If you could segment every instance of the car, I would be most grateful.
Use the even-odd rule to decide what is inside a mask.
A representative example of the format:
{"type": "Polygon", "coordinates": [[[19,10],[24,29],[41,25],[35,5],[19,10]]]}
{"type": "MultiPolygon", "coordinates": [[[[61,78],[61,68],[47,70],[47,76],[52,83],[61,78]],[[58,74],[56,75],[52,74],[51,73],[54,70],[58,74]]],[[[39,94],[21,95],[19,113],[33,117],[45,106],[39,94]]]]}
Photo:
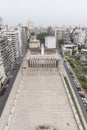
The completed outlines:
{"type": "Polygon", "coordinates": [[[83,98],[81,98],[83,103],[87,103],[87,99],[82,97],[83,98]]]}
{"type": "Polygon", "coordinates": [[[77,82],[77,81],[74,79],[73,81],[76,86],[77,82]]]}
{"type": "Polygon", "coordinates": [[[87,108],[86,111],[87,113],[87,108]]]}
{"type": "Polygon", "coordinates": [[[76,87],[78,91],[81,91],[81,88],[80,87],[76,87]]]}
{"type": "Polygon", "coordinates": [[[79,81],[78,83],[77,81],[77,85],[80,85],[79,81]]]}
{"type": "Polygon", "coordinates": [[[16,68],[18,65],[15,65],[16,68]]]}
{"type": "Polygon", "coordinates": [[[83,103],[86,103],[84,102],[86,101],[82,100],[83,103]]]}
{"type": "Polygon", "coordinates": [[[75,84],[76,88],[80,88],[78,84],[75,84]]]}
{"type": "Polygon", "coordinates": [[[84,107],[87,107],[87,103],[83,103],[84,107]]]}
{"type": "Polygon", "coordinates": [[[78,94],[82,97],[85,97],[84,94],[80,93],[78,94]]]}
{"type": "Polygon", "coordinates": [[[80,90],[77,92],[83,94],[85,93],[81,90],[80,90]]]}
{"type": "Polygon", "coordinates": [[[69,70],[70,75],[72,75],[74,74],[70,71],[69,70]]]}
{"type": "Polygon", "coordinates": [[[75,78],[72,74],[71,77],[73,80],[75,78]]]}
{"type": "Polygon", "coordinates": [[[82,102],[87,103],[87,99],[86,98],[82,98],[82,102]]]}
{"type": "Polygon", "coordinates": [[[82,97],[81,99],[83,100],[87,100],[87,99],[82,97]]]}
{"type": "Polygon", "coordinates": [[[4,95],[4,94],[6,91],[6,87],[2,87],[2,89],[0,89],[0,96],[4,95]]]}
{"type": "Polygon", "coordinates": [[[7,87],[10,85],[6,84],[6,88],[7,87]]]}

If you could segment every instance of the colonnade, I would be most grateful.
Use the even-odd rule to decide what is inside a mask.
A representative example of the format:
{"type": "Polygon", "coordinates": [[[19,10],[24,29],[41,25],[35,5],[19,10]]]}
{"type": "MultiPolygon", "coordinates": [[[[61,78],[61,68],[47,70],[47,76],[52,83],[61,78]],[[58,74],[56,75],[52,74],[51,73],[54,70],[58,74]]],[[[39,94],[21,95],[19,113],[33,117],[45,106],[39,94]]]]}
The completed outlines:
{"type": "Polygon", "coordinates": [[[28,66],[31,67],[58,67],[58,59],[44,59],[32,58],[33,59],[29,59],[28,62],[28,66]]]}

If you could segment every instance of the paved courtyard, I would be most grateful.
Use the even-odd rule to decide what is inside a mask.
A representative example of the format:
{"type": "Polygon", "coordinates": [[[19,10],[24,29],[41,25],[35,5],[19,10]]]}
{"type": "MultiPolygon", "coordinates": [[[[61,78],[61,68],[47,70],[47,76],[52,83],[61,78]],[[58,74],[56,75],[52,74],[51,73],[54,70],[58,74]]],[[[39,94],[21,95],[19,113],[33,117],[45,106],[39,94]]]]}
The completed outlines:
{"type": "Polygon", "coordinates": [[[25,68],[24,72],[25,70],[26,72],[21,73],[24,75],[24,79],[18,101],[16,105],[14,114],[9,126],[9,130],[34,130],[39,126],[51,126],[55,127],[55,130],[78,130],[73,114],[72,110],[69,103],[65,90],[60,76],[55,67],[52,71],[47,72],[46,70],[42,72],[36,69],[37,70],[32,70],[31,68],[30,73],[28,68],[27,72],[25,68]],[[32,72],[35,71],[35,73],[32,72]]]}

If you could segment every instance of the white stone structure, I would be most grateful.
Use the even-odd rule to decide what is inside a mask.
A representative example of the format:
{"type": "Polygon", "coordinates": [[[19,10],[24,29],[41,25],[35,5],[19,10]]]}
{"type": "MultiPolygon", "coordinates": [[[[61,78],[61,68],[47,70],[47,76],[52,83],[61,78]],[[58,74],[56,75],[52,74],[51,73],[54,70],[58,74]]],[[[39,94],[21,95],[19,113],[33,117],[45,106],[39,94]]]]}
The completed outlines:
{"type": "Polygon", "coordinates": [[[56,47],[56,38],[53,36],[49,36],[45,37],[45,47],[49,49],[55,49],[56,47]]]}
{"type": "Polygon", "coordinates": [[[26,26],[27,26],[29,30],[33,30],[34,26],[33,28],[33,22],[32,21],[28,21],[26,24],[26,26]]]}

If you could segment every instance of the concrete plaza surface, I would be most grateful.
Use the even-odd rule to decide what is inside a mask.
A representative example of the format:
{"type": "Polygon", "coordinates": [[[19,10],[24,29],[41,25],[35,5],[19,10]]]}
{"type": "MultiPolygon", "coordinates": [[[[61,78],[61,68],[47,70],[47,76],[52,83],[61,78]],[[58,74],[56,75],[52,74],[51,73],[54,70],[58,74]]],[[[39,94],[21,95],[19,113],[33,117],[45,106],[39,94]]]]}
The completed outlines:
{"type": "Polygon", "coordinates": [[[73,113],[66,94],[65,89],[62,82],[61,78],[56,68],[53,69],[54,73],[49,73],[49,72],[45,74],[39,72],[39,70],[35,70],[38,71],[37,74],[32,74],[32,69],[30,70],[31,74],[29,72],[29,68],[28,70],[24,69],[22,75],[23,73],[24,78],[20,94],[15,108],[15,111],[12,118],[11,122],[10,122],[8,130],[35,130],[38,126],[42,125],[46,125],[55,127],[58,130],[78,130],[77,125],[74,118],[73,113]]]}

